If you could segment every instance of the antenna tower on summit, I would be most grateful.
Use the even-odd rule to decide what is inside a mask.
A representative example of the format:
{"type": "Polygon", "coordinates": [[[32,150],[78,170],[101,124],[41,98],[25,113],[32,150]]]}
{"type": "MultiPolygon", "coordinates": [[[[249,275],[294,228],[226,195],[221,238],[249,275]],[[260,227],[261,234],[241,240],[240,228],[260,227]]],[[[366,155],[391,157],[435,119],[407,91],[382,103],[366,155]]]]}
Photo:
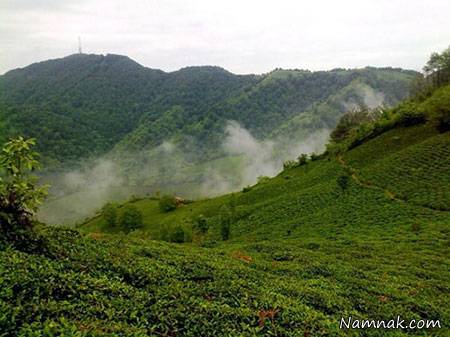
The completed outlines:
{"type": "Polygon", "coordinates": [[[78,53],[81,54],[82,54],[82,52],[81,39],[82,38],[78,37],[78,53]]]}

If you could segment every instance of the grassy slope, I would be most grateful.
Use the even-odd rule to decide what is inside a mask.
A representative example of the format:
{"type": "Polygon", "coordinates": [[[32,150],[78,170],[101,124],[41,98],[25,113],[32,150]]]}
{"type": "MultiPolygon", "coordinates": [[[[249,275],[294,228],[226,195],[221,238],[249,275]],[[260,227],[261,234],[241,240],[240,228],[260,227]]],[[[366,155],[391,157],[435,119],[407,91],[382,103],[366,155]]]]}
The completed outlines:
{"type": "MultiPolygon", "coordinates": [[[[428,206],[438,200],[448,207],[448,200],[439,197],[448,184],[446,180],[450,167],[445,149],[449,147],[449,133],[439,134],[427,125],[392,130],[345,154],[343,159],[355,169],[362,184],[352,180],[346,191],[340,191],[335,179],[346,170],[339,162],[327,158],[285,171],[270,181],[256,185],[248,192],[195,202],[167,214],[160,213],[155,200],[141,200],[134,203],[144,211],[146,231],[124,236],[96,233],[79,235],[71,232],[57,231],[51,235],[56,259],[10,251],[0,252],[0,301],[3,305],[0,327],[10,329],[12,335],[48,328],[56,332],[78,330],[83,335],[109,335],[122,333],[127,335],[204,336],[234,336],[275,335],[279,336],[358,335],[385,336],[384,330],[339,331],[338,320],[343,316],[377,319],[386,319],[399,315],[404,319],[440,319],[445,328],[432,333],[444,336],[448,332],[450,315],[448,294],[450,281],[449,236],[450,212],[434,210],[428,206]],[[160,228],[177,224],[188,226],[198,214],[204,214],[213,228],[201,244],[178,245],[149,240],[158,237],[160,228]],[[226,243],[218,241],[218,215],[222,206],[233,198],[238,220],[232,225],[232,239],[226,243]],[[416,174],[406,177],[391,168],[394,163],[401,164],[401,172],[415,172],[416,161],[398,159],[412,153],[425,165],[432,188],[425,190],[416,174]],[[427,196],[407,201],[393,199],[384,187],[408,197],[408,188],[400,189],[405,181],[427,196]],[[380,183],[380,189],[365,184],[365,180],[376,168],[386,174],[372,183],[380,183]],[[274,319],[260,319],[269,310],[275,310],[274,319]]],[[[83,231],[97,231],[103,227],[100,217],[83,226],[83,231]]],[[[409,332],[396,330],[393,334],[400,336],[409,332]]],[[[424,335],[420,330],[410,334],[424,335]]]]}

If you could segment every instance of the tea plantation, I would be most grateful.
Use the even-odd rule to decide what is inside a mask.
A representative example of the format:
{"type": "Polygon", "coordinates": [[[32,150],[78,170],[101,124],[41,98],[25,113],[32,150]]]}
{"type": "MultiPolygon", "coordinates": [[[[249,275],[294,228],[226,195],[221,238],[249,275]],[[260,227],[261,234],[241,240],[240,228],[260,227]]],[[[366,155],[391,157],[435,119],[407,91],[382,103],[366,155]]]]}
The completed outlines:
{"type": "Polygon", "coordinates": [[[212,199],[186,202],[170,211],[162,209],[158,198],[134,200],[117,208],[118,219],[130,205],[141,211],[143,227],[128,234],[121,233],[121,229],[108,223],[102,214],[73,230],[42,227],[40,231],[47,242],[45,250],[32,252],[5,247],[0,251],[0,336],[386,336],[448,336],[450,323],[450,132],[439,132],[431,122],[412,126],[398,126],[336,157],[323,155],[300,166],[288,168],[272,179],[261,179],[259,183],[240,192],[212,199]],[[441,328],[418,330],[339,329],[340,318],[350,316],[356,319],[431,319],[440,321],[441,328]]]}
{"type": "Polygon", "coordinates": [[[422,141],[417,139],[430,133],[430,126],[423,126],[403,130],[396,130],[388,132],[378,139],[356,150],[357,154],[351,157],[350,164],[361,173],[361,177],[369,182],[390,190],[397,196],[413,204],[441,210],[450,210],[450,135],[445,133],[430,137],[422,141]],[[370,160],[377,147],[384,143],[390,148],[383,152],[383,157],[376,161],[370,160]],[[402,142],[402,138],[413,141],[418,140],[417,144],[406,146],[402,142]]]}

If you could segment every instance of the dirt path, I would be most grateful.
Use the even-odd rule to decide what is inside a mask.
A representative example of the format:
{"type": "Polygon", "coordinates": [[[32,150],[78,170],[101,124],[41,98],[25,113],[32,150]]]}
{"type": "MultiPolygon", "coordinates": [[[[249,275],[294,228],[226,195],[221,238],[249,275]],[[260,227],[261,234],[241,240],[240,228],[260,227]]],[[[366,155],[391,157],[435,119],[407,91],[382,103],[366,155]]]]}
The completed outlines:
{"type": "Polygon", "coordinates": [[[342,156],[343,155],[338,155],[337,158],[338,163],[347,171],[350,173],[352,179],[359,185],[364,187],[381,191],[388,197],[392,200],[397,200],[402,202],[406,202],[405,201],[396,197],[394,193],[388,190],[361,179],[358,175],[356,169],[355,169],[346,163],[342,156]]]}

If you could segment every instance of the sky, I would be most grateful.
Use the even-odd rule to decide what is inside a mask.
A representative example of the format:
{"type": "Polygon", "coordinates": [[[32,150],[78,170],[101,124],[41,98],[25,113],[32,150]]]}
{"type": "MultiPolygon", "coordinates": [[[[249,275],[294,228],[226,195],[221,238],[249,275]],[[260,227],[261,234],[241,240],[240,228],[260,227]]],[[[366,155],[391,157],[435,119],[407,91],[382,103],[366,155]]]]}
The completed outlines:
{"type": "Polygon", "coordinates": [[[34,0],[0,0],[0,73],[43,60],[63,57],[77,52],[79,35],[84,53],[127,55],[144,66],[170,71],[193,65],[217,65],[235,73],[265,73],[276,68],[322,70],[371,66],[389,66],[420,70],[433,51],[441,51],[450,45],[450,0],[442,0],[252,0],[34,0]]]}

